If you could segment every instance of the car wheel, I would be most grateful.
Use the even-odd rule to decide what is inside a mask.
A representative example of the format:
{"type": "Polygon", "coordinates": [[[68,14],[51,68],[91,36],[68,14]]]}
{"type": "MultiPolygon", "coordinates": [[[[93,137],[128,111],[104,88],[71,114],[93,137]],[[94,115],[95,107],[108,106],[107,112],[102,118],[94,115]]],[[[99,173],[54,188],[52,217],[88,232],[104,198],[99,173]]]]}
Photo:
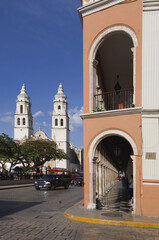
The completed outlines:
{"type": "Polygon", "coordinates": [[[36,187],[35,188],[36,190],[40,190],[40,188],[36,187]]]}
{"type": "Polygon", "coordinates": [[[77,181],[74,181],[74,186],[77,186],[77,181]]]}
{"type": "Polygon", "coordinates": [[[67,189],[69,188],[69,184],[67,184],[64,186],[66,190],[67,189]]]}
{"type": "Polygon", "coordinates": [[[51,186],[51,190],[55,190],[56,188],[56,187],[53,183],[51,186]]]}

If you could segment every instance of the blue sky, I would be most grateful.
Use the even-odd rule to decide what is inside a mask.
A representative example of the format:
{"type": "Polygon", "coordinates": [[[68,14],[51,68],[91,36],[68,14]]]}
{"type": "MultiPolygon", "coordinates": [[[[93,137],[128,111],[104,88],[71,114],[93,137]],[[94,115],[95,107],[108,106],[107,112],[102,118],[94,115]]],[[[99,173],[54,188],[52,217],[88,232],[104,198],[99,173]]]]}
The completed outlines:
{"type": "Polygon", "coordinates": [[[70,140],[78,147],[83,146],[82,125],[82,121],[78,115],[82,113],[83,99],[83,64],[82,27],[77,10],[81,5],[80,0],[0,0],[0,84],[1,88],[0,95],[0,134],[5,133],[14,138],[13,130],[14,124],[14,116],[16,105],[16,99],[24,82],[32,104],[32,114],[34,117],[34,133],[41,126],[42,130],[51,138],[51,116],[50,114],[53,110],[53,104],[54,96],[57,92],[59,84],[62,83],[64,92],[67,96],[70,119],[70,140]]]}

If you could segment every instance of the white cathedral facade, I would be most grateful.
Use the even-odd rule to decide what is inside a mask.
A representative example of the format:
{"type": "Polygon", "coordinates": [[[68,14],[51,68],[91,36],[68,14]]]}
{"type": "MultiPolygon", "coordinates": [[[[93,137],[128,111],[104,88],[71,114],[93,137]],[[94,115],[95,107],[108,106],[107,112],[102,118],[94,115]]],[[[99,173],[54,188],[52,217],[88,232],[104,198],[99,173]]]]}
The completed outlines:
{"type": "MultiPolygon", "coordinates": [[[[69,156],[70,160],[58,160],[47,162],[44,167],[48,167],[52,168],[55,167],[62,168],[66,168],[72,171],[80,171],[80,165],[82,157],[81,154],[81,149],[77,149],[70,141],[69,121],[68,110],[68,105],[67,98],[63,90],[62,84],[60,84],[58,90],[57,94],[55,96],[53,103],[52,123],[51,136],[51,140],[55,141],[58,147],[63,150],[69,156]]],[[[33,117],[31,113],[31,105],[30,98],[27,94],[26,89],[24,83],[20,93],[17,97],[16,106],[16,111],[14,117],[14,141],[24,141],[28,139],[49,139],[47,135],[40,129],[33,134],[33,117]]]]}

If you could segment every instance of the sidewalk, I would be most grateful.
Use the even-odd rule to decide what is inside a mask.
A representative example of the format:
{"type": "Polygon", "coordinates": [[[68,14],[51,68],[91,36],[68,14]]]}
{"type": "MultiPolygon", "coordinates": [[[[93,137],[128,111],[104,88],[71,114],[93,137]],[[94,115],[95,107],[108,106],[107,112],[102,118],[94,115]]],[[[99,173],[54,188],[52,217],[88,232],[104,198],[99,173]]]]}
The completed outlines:
{"type": "Polygon", "coordinates": [[[119,226],[128,226],[132,227],[149,228],[159,228],[159,218],[148,217],[134,216],[130,213],[129,214],[122,212],[108,212],[108,211],[104,209],[100,210],[94,209],[92,210],[88,209],[84,209],[83,202],[83,200],[66,210],[64,214],[65,217],[72,220],[77,221],[89,223],[101,224],[119,226]]]}
{"type": "Polygon", "coordinates": [[[27,187],[34,186],[34,180],[1,180],[0,183],[0,190],[5,190],[14,188],[18,188],[27,187]]]}
{"type": "MultiPolygon", "coordinates": [[[[112,211],[104,208],[100,210],[96,209],[85,209],[83,204],[83,200],[76,204],[65,211],[64,216],[69,219],[82,222],[107,225],[122,226],[138,227],[145,228],[158,228],[159,230],[159,217],[148,217],[134,216],[133,214],[124,212],[122,211],[112,211]]],[[[21,181],[14,181],[7,185],[1,182],[0,185],[0,190],[4,190],[16,188],[20,188],[34,186],[33,180],[32,182],[27,180],[23,180],[21,181]]]]}

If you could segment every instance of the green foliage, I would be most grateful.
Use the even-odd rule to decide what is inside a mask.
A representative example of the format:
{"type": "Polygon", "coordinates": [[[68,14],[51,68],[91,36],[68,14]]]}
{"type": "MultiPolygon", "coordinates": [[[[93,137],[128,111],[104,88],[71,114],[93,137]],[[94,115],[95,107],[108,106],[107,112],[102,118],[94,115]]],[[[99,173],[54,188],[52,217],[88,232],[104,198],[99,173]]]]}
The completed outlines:
{"type": "Polygon", "coordinates": [[[20,163],[19,158],[20,153],[20,149],[19,145],[14,142],[12,138],[11,138],[7,135],[3,133],[0,136],[0,163],[1,163],[3,167],[6,162],[7,162],[11,163],[11,167],[15,166],[16,164],[20,163]]]}
{"type": "Polygon", "coordinates": [[[41,166],[46,162],[51,160],[60,159],[68,159],[68,157],[62,150],[58,149],[56,143],[52,141],[48,140],[28,140],[22,144],[21,145],[21,153],[23,157],[24,160],[25,158],[25,167],[26,165],[29,170],[29,168],[33,168],[35,169],[41,166]]]}
{"type": "Polygon", "coordinates": [[[53,141],[47,140],[28,140],[24,142],[21,144],[14,142],[12,138],[11,138],[7,135],[3,133],[0,137],[0,163],[1,163],[3,167],[5,163],[8,162],[11,164],[10,171],[17,164],[21,163],[23,166],[23,170],[26,171],[32,168],[32,169],[36,169],[41,166],[46,162],[51,160],[62,159],[68,159],[67,153],[66,155],[63,150],[57,148],[57,144],[53,141]]]}
{"type": "Polygon", "coordinates": [[[7,135],[3,133],[4,134],[0,135],[0,156],[1,158],[5,158],[9,159],[10,158],[14,155],[15,151],[16,145],[12,138],[11,138],[7,135]]]}

